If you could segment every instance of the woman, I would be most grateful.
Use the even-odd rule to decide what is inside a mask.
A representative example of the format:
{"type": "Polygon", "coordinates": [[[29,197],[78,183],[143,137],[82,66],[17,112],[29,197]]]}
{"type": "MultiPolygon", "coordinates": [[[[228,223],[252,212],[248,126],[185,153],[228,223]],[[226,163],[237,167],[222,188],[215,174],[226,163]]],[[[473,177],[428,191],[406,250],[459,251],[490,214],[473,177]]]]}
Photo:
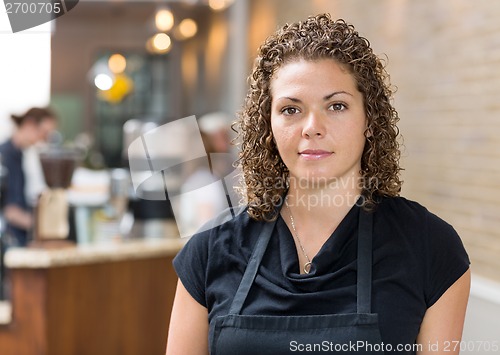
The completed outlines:
{"type": "Polygon", "coordinates": [[[446,345],[461,338],[470,282],[469,259],[458,236],[451,226],[416,203],[399,197],[401,182],[399,175],[398,114],[390,103],[392,95],[385,69],[364,38],[342,20],[334,21],[327,15],[320,15],[281,28],[261,46],[239,125],[242,142],[240,157],[247,205],[244,213],[193,237],[173,262],[179,278],[171,319],[167,354],[283,354],[299,352],[316,353],[370,353],[429,354],[444,353],[446,345]]]}
{"type": "Polygon", "coordinates": [[[42,141],[46,141],[49,136],[55,129],[57,124],[55,116],[50,109],[34,107],[30,109],[24,114],[20,116],[12,115],[11,117],[15,124],[16,128],[11,138],[0,145],[0,154],[2,161],[8,172],[4,199],[4,215],[7,222],[7,234],[12,238],[6,243],[11,246],[25,246],[27,243],[27,235],[33,226],[33,218],[31,209],[26,200],[25,191],[25,175],[23,169],[23,150],[28,148],[42,141]]]}

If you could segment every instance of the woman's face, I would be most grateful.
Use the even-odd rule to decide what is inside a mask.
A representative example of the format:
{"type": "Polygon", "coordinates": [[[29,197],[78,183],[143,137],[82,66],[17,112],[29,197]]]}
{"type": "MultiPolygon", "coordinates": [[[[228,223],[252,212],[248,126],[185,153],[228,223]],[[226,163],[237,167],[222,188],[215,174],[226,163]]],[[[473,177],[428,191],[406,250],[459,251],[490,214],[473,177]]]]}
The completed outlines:
{"type": "Polygon", "coordinates": [[[47,141],[49,137],[57,128],[57,120],[52,117],[47,117],[39,123],[39,133],[40,141],[47,141]]]}
{"type": "Polygon", "coordinates": [[[26,142],[30,146],[42,142],[46,141],[52,132],[54,132],[57,127],[57,122],[54,118],[50,117],[45,117],[38,123],[33,121],[29,121],[24,124],[23,130],[26,142]]]}
{"type": "Polygon", "coordinates": [[[362,95],[357,89],[355,80],[351,74],[332,59],[322,59],[314,61],[304,60],[293,61],[280,67],[272,78],[270,88],[272,97],[271,112],[271,127],[281,158],[289,170],[291,178],[299,179],[300,183],[310,182],[320,183],[358,181],[345,179],[356,179],[360,177],[361,159],[366,139],[364,133],[367,127],[367,122],[362,95]]]}

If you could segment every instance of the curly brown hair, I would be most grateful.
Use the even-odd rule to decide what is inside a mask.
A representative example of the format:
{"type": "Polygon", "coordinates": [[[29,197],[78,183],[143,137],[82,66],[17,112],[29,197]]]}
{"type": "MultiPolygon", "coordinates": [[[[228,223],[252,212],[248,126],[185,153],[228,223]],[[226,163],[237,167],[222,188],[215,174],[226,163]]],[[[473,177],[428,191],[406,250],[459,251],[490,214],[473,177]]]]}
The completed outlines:
{"type": "Polygon", "coordinates": [[[248,214],[256,220],[269,220],[276,217],[276,207],[281,201],[288,187],[288,170],[281,158],[274,140],[270,122],[272,98],[270,88],[272,77],[280,67],[289,62],[300,59],[311,60],[330,58],[344,66],[353,76],[364,99],[364,107],[367,119],[366,141],[361,160],[362,192],[365,208],[372,209],[380,196],[397,196],[401,189],[402,182],[399,175],[401,169],[399,165],[400,153],[398,138],[399,132],[396,124],[399,119],[397,112],[391,104],[393,92],[383,63],[373,52],[367,39],[359,35],[353,26],[341,19],[334,21],[329,14],[320,14],[303,21],[286,25],[268,38],[259,49],[253,71],[250,77],[250,87],[235,126],[241,145],[238,163],[242,170],[243,193],[248,204],[248,214]]]}

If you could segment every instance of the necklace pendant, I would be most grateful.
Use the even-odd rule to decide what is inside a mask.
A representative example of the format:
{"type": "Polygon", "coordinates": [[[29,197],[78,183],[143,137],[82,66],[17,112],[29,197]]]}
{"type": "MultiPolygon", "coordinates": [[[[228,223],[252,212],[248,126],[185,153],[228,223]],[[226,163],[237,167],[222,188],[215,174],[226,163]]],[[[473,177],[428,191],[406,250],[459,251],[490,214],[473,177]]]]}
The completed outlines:
{"type": "Polygon", "coordinates": [[[306,274],[309,274],[311,267],[312,263],[310,262],[306,262],[308,263],[305,263],[303,270],[306,274]]]}

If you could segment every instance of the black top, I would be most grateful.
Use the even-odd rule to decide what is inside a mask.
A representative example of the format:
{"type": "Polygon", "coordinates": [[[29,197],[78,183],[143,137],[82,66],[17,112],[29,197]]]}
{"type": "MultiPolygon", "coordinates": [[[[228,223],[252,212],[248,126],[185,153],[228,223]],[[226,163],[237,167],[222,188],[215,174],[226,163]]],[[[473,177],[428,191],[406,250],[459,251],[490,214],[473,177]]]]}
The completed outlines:
{"type": "MultiPolygon", "coordinates": [[[[2,164],[7,170],[6,187],[3,199],[4,206],[9,205],[15,205],[24,210],[28,211],[30,210],[27,203],[24,190],[25,186],[25,176],[23,170],[23,155],[22,151],[14,145],[11,139],[0,145],[0,154],[2,158],[2,164]]],[[[26,231],[7,224],[7,232],[16,238],[18,244],[22,246],[26,244],[27,233],[26,231]]]]}
{"type": "MultiPolygon", "coordinates": [[[[373,267],[372,312],[378,313],[382,342],[393,344],[414,344],[426,309],[433,305],[440,297],[468,268],[470,262],[459,237],[452,227],[417,203],[399,197],[383,199],[374,213],[373,228],[373,267]]],[[[278,315],[298,315],[356,313],[356,278],[357,238],[359,207],[354,206],[314,258],[310,274],[300,274],[296,247],[292,236],[284,221],[278,216],[275,233],[271,239],[241,314],[278,315]]],[[[174,260],[174,266],[181,281],[193,298],[208,309],[211,325],[215,316],[226,315],[240,282],[263,222],[254,221],[244,212],[227,222],[193,236],[174,260]]]]}

